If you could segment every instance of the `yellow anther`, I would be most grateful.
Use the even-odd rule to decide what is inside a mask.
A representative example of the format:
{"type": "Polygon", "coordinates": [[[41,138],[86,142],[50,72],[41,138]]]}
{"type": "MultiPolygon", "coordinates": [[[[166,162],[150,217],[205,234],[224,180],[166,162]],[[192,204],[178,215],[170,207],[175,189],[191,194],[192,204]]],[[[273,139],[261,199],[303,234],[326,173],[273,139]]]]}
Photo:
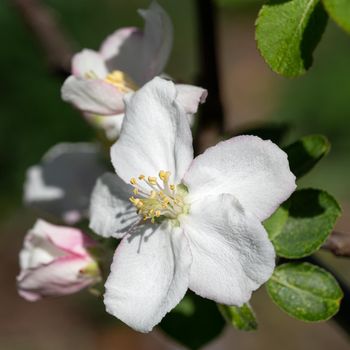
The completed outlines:
{"type": "Polygon", "coordinates": [[[157,180],[156,177],[153,177],[149,176],[148,179],[148,183],[152,185],[156,185],[157,184],[157,180]]]}
{"type": "Polygon", "coordinates": [[[121,91],[124,92],[128,92],[137,90],[138,87],[136,85],[124,72],[116,70],[107,75],[104,81],[116,87],[121,91]]]}
{"type": "Polygon", "coordinates": [[[136,188],[135,189],[134,187],[133,192],[136,196],[139,192],[140,191],[136,188]]]}
{"type": "Polygon", "coordinates": [[[175,190],[175,186],[176,185],[172,184],[169,186],[170,190],[174,191],[175,190]]]}
{"type": "Polygon", "coordinates": [[[138,178],[140,179],[138,180],[143,180],[145,177],[146,176],[141,174],[138,178]]]}
{"type": "Polygon", "coordinates": [[[157,217],[160,217],[161,213],[160,209],[159,211],[158,209],[155,213],[156,218],[157,217]]]}
{"type": "Polygon", "coordinates": [[[136,178],[132,178],[131,177],[130,182],[132,185],[136,185],[137,183],[137,182],[136,178]]]}
{"type": "Polygon", "coordinates": [[[156,191],[151,191],[150,198],[153,199],[155,198],[157,194],[156,191]]]}
{"type": "Polygon", "coordinates": [[[159,177],[162,181],[167,182],[169,178],[170,174],[170,172],[161,170],[159,173],[159,177]]]}

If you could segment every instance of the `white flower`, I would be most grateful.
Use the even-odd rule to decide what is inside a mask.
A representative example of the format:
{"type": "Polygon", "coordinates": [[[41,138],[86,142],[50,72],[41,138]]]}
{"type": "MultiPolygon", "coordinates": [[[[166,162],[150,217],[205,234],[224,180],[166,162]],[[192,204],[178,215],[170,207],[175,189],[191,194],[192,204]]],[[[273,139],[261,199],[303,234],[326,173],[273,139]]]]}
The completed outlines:
{"type": "Polygon", "coordinates": [[[45,297],[71,294],[96,283],[100,281],[100,272],[97,263],[88,252],[88,249],[94,247],[95,243],[81,231],[75,228],[53,225],[42,220],[37,220],[34,226],[27,234],[25,238],[23,247],[20,253],[20,265],[21,271],[17,279],[17,285],[19,294],[24,298],[30,301],[35,301],[45,297]]]}
{"type": "MultiPolygon", "coordinates": [[[[173,28],[170,18],[157,2],[153,2],[147,10],[139,10],[140,15],[145,19],[145,27],[143,31],[134,27],[123,28],[116,31],[105,39],[98,52],[88,49],[84,49],[73,57],[72,64],[72,74],[65,82],[62,88],[62,96],[63,100],[71,103],[77,108],[82,111],[90,123],[105,130],[109,139],[113,139],[118,134],[121,123],[118,119],[122,120],[124,111],[123,95],[136,90],[154,77],[162,73],[170,54],[173,40],[173,28]],[[114,118],[105,122],[100,116],[110,116],[114,118]]],[[[196,113],[199,103],[203,103],[207,95],[207,90],[195,86],[180,84],[176,86],[178,91],[178,100],[189,114],[196,113]]]]}
{"type": "Polygon", "coordinates": [[[104,299],[107,311],[137,330],[144,332],[150,331],[182,299],[188,288],[203,297],[228,305],[241,305],[249,300],[252,292],[271,277],[275,263],[274,249],[261,222],[270,216],[282,202],[286,200],[295,189],[295,178],[290,170],[286,154],[273,143],[253,136],[242,136],[221,142],[194,159],[190,127],[183,108],[176,102],[176,88],[171,82],[156,78],[126,100],[126,114],[120,137],[111,150],[112,162],[118,175],[106,174],[98,180],[92,196],[90,226],[96,232],[105,237],[123,238],[116,251],[107,283],[104,299]]]}
{"type": "Polygon", "coordinates": [[[100,149],[95,144],[89,143],[61,143],[52,147],[44,156],[40,164],[30,167],[27,171],[24,187],[24,202],[28,205],[63,221],[68,224],[73,224],[84,218],[88,217],[89,202],[91,193],[97,178],[106,171],[100,149]]]}

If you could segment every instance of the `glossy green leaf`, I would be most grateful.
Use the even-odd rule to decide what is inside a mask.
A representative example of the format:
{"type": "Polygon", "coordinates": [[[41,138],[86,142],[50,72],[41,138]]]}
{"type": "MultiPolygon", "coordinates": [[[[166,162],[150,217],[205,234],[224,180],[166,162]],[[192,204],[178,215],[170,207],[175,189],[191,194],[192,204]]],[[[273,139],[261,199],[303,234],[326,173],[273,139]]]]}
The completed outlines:
{"type": "Polygon", "coordinates": [[[304,321],[315,322],[326,320],[335,315],[339,309],[340,302],[343,296],[342,291],[338,283],[330,273],[321,268],[309,263],[289,263],[278,266],[275,270],[271,278],[266,284],[268,293],[274,302],[283,310],[291,316],[304,321]]]}
{"type": "Polygon", "coordinates": [[[206,344],[217,337],[222,331],[225,325],[225,321],[221,315],[215,303],[207,299],[204,299],[189,291],[177,307],[164,317],[159,327],[169,336],[191,349],[199,349],[206,344]]]}
{"type": "Polygon", "coordinates": [[[328,17],[319,0],[272,0],[262,7],[256,22],[256,38],[259,51],[267,63],[273,71],[287,77],[295,77],[303,74],[312,64],[312,55],[323,33],[326,26],[328,17]]]}
{"type": "Polygon", "coordinates": [[[258,327],[257,321],[254,312],[249,304],[245,304],[241,307],[235,306],[219,305],[218,303],[218,307],[225,320],[231,325],[232,325],[239,330],[248,331],[255,331],[258,327]]]}
{"type": "Polygon", "coordinates": [[[304,137],[292,144],[284,148],[284,151],[288,154],[288,158],[291,170],[298,179],[307,173],[329,152],[330,148],[330,144],[326,137],[322,135],[310,135],[304,137]]]}
{"type": "Polygon", "coordinates": [[[326,240],[333,228],[341,212],[339,205],[333,197],[324,191],[313,189],[302,189],[293,193],[291,197],[267,220],[263,223],[275,248],[277,255],[283,257],[293,259],[307,256],[318,250],[326,240]]]}
{"type": "Polygon", "coordinates": [[[348,0],[323,0],[324,5],[326,10],[332,19],[341,27],[345,30],[350,33],[350,1],[348,0]]]}

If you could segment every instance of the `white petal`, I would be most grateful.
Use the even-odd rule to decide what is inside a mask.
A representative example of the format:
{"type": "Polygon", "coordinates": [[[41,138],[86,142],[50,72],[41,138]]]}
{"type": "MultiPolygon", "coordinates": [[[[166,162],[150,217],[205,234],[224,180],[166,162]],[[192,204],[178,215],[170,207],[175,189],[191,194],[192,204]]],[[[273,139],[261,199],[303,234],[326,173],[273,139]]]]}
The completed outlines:
{"type": "Polygon", "coordinates": [[[144,39],[143,32],[136,28],[131,27],[127,28],[123,28],[116,31],[106,38],[106,40],[102,43],[100,51],[105,60],[105,64],[110,72],[117,70],[125,72],[137,85],[142,86],[144,83],[144,71],[145,69],[142,58],[143,44],[144,39]]]}
{"type": "MultiPolygon", "coordinates": [[[[107,61],[113,58],[122,52],[120,51],[123,50],[129,45],[129,41],[134,39],[130,39],[135,35],[140,36],[141,34],[139,29],[135,27],[128,27],[122,28],[117,30],[108,36],[102,43],[100,49],[100,53],[104,60],[107,61]]],[[[109,70],[120,69],[120,68],[121,67],[113,67],[109,70]]]]}
{"type": "Polygon", "coordinates": [[[145,82],[151,79],[162,72],[168,60],[172,48],[173,40],[173,28],[172,23],[169,17],[162,7],[155,1],[153,1],[148,10],[139,10],[140,15],[145,19],[144,38],[144,48],[143,57],[145,70],[143,78],[145,82]]]}
{"type": "Polygon", "coordinates": [[[275,255],[273,247],[264,228],[254,215],[244,211],[240,204],[232,195],[224,194],[216,196],[209,196],[199,201],[192,203],[190,209],[190,214],[182,217],[181,225],[189,241],[193,258],[189,288],[201,296],[228,305],[241,305],[249,300],[252,292],[269,279],[273,271],[275,263],[275,255]]]}
{"type": "Polygon", "coordinates": [[[100,50],[101,54],[104,58],[109,71],[120,70],[127,73],[137,85],[141,86],[163,71],[171,51],[173,39],[173,28],[170,18],[161,6],[154,1],[147,10],[139,10],[140,15],[144,18],[145,22],[144,32],[133,27],[121,29],[110,35],[103,43],[100,50]]]}
{"type": "Polygon", "coordinates": [[[69,76],[65,81],[61,89],[61,96],[63,100],[70,103],[83,112],[101,115],[111,115],[121,113],[124,111],[123,93],[119,91],[116,87],[99,79],[87,79],[73,76],[69,76]]]}
{"type": "Polygon", "coordinates": [[[100,150],[96,145],[87,143],[64,143],[56,145],[47,152],[40,165],[32,167],[28,170],[24,188],[24,202],[30,206],[50,214],[71,224],[87,216],[91,192],[95,183],[97,178],[106,171],[102,161],[102,156],[100,150]],[[67,222],[66,220],[72,212],[77,213],[73,221],[67,222]]]}
{"type": "Polygon", "coordinates": [[[128,98],[126,102],[126,112],[120,137],[111,149],[112,162],[117,173],[124,181],[129,182],[130,178],[143,174],[147,176],[157,176],[160,170],[171,171],[171,182],[178,183],[189,166],[193,158],[192,137],[186,113],[175,101],[176,95],[176,90],[173,83],[159,78],[154,79],[128,98]]]}
{"type": "Polygon", "coordinates": [[[86,78],[88,74],[93,74],[99,78],[104,79],[108,73],[107,67],[106,67],[102,56],[98,53],[92,50],[88,49],[84,49],[73,57],[72,62],[72,73],[73,75],[86,78]]]}
{"type": "Polygon", "coordinates": [[[84,115],[88,122],[94,127],[98,129],[103,131],[106,137],[110,141],[115,141],[119,137],[124,117],[124,113],[113,115],[106,116],[102,116],[85,113],[84,115]]]}
{"type": "Polygon", "coordinates": [[[111,268],[111,273],[105,285],[106,289],[104,300],[107,311],[133,328],[142,332],[148,332],[173,308],[178,304],[185,294],[188,287],[190,267],[192,259],[187,240],[181,229],[167,226],[166,222],[160,226],[152,225],[138,228],[138,232],[134,232],[131,236],[125,237],[117,248],[111,268]]]}
{"type": "Polygon", "coordinates": [[[215,146],[208,149],[194,160],[184,178],[184,183],[188,188],[193,199],[208,194],[230,193],[236,197],[246,210],[251,211],[262,221],[270,216],[282,202],[286,200],[296,188],[295,181],[295,176],[291,173],[286,153],[270,141],[266,141],[254,136],[240,136],[221,142],[215,146]]]}
{"type": "Polygon", "coordinates": [[[132,194],[132,187],[128,185],[115,174],[106,173],[97,180],[96,184],[91,197],[90,216],[90,228],[103,237],[113,237],[120,238],[140,220],[140,216],[136,212],[135,207],[130,203],[129,199],[132,194]]]}
{"type": "Polygon", "coordinates": [[[204,103],[208,94],[207,90],[196,86],[184,84],[177,84],[176,87],[177,92],[178,92],[176,100],[179,105],[181,105],[188,114],[195,114],[198,109],[198,105],[204,103]]]}

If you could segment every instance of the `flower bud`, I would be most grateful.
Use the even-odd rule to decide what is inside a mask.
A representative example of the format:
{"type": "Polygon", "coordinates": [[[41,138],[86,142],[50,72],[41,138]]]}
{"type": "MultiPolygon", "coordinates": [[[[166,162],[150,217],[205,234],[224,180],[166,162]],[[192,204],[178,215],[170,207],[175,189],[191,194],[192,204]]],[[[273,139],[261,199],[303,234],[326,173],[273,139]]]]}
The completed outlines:
{"type": "Polygon", "coordinates": [[[19,255],[21,273],[17,276],[17,285],[19,294],[28,301],[35,301],[44,297],[65,295],[74,293],[84,288],[92,285],[100,281],[100,271],[97,263],[88,252],[88,249],[93,248],[94,242],[86,235],[78,229],[69,227],[53,225],[43,220],[37,220],[34,226],[27,234],[24,241],[24,245],[19,255]]]}

